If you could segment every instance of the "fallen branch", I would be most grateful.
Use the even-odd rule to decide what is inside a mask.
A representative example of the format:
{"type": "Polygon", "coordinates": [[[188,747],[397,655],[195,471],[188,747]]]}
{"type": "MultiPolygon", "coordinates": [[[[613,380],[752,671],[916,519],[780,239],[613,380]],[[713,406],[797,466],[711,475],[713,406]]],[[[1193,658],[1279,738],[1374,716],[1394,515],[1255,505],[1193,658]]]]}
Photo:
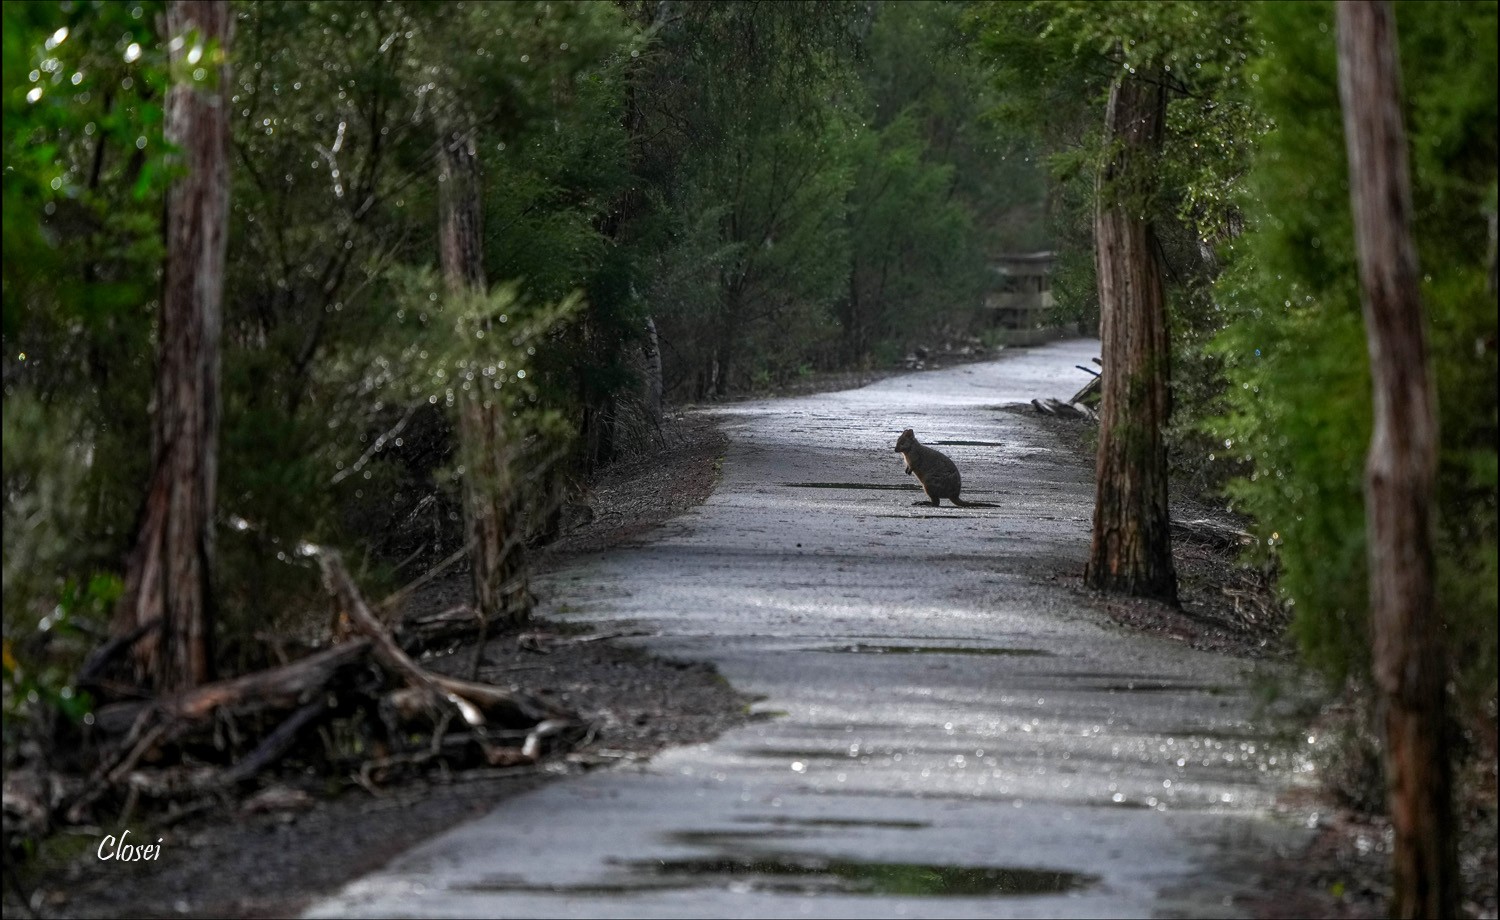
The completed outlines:
{"type": "Polygon", "coordinates": [[[472,544],[466,544],[419,577],[385,598],[376,606],[387,618],[402,602],[419,588],[436,577],[448,568],[466,556],[472,544]]]}
{"type": "MultiPolygon", "coordinates": [[[[392,712],[406,725],[426,718],[431,733],[423,752],[387,754],[382,743],[375,746],[383,756],[365,762],[355,780],[374,790],[373,777],[401,764],[418,768],[432,760],[447,770],[450,749],[465,762],[502,766],[535,763],[549,745],[581,736],[589,726],[564,707],[519,691],[428,671],[409,655],[369,607],[336,552],[319,553],[324,581],[352,638],[296,661],[152,700],[116,702],[96,710],[94,724],[105,753],[86,784],[66,803],[65,820],[77,824],[107,796],[124,794],[127,814],[141,797],[166,798],[217,796],[252,780],[283,759],[309,730],[333,714],[375,713],[377,699],[391,684],[369,666],[373,663],[405,686],[386,694],[381,709],[388,727],[392,712]],[[225,753],[221,765],[177,754],[211,750],[209,744],[225,753]],[[446,728],[455,713],[469,729],[463,737],[450,735],[446,728]]],[[[148,630],[139,630],[104,648],[94,661],[106,660],[148,630]]],[[[369,723],[384,738],[379,715],[369,723]]]]}
{"type": "Polygon", "coordinates": [[[477,646],[482,648],[483,620],[475,609],[467,605],[458,605],[437,612],[405,617],[395,631],[399,645],[410,653],[415,653],[447,642],[474,639],[477,646]]]}
{"type": "Polygon", "coordinates": [[[1248,532],[1207,519],[1171,520],[1171,528],[1180,535],[1208,543],[1222,549],[1232,548],[1244,545],[1249,545],[1255,542],[1254,536],[1248,532]]]}
{"type": "Polygon", "coordinates": [[[571,718],[571,713],[536,697],[489,684],[480,683],[433,673],[431,677],[444,691],[462,696],[480,708],[485,714],[509,727],[531,726],[548,719],[562,719],[571,718]]]}
{"type": "Polygon", "coordinates": [[[1087,403],[1090,399],[1102,395],[1102,374],[1093,377],[1067,401],[1071,403],[1087,403]]]}
{"type": "Polygon", "coordinates": [[[435,673],[414,662],[371,612],[336,552],[326,551],[320,558],[324,580],[342,604],[351,624],[370,638],[375,658],[437,701],[448,701],[471,726],[485,725],[486,713],[512,725],[534,725],[542,720],[569,716],[565,711],[531,696],[494,686],[435,673]]]}
{"type": "Polygon", "coordinates": [[[468,701],[445,689],[434,680],[434,675],[424,669],[405,653],[370,611],[335,551],[324,551],[319,557],[325,584],[335,596],[352,626],[371,640],[373,655],[381,664],[401,676],[408,684],[429,694],[435,707],[441,709],[440,702],[446,701],[457,709],[464,720],[473,727],[484,724],[483,715],[468,701]]]}
{"type": "Polygon", "coordinates": [[[325,714],[328,708],[327,695],[319,694],[316,698],[304,705],[270,734],[264,738],[259,746],[222,775],[220,785],[227,787],[246,781],[281,758],[289,749],[302,729],[325,714]]]}
{"type": "Polygon", "coordinates": [[[162,621],[159,617],[138,625],[127,633],[112,638],[89,655],[75,678],[74,685],[78,687],[94,687],[100,675],[110,662],[141,639],[160,628],[162,621]]]}
{"type": "MultiPolygon", "coordinates": [[[[494,686],[433,674],[432,678],[444,692],[460,696],[473,705],[485,718],[486,727],[499,727],[528,730],[547,719],[569,718],[569,714],[525,694],[510,691],[494,686]]],[[[430,706],[431,696],[425,688],[404,687],[387,694],[384,703],[402,724],[409,725],[425,721],[435,723],[435,714],[430,706]]],[[[504,732],[490,732],[490,737],[502,737],[504,732]]]]}
{"type": "Polygon", "coordinates": [[[1086,417],[1085,413],[1070,403],[1065,403],[1054,398],[1047,398],[1038,403],[1034,400],[1034,405],[1041,405],[1048,414],[1064,418],[1079,418],[1086,417]]]}
{"type": "Polygon", "coordinates": [[[306,702],[306,694],[325,690],[347,672],[362,663],[370,651],[370,641],[356,638],[286,665],[203,686],[155,701],[123,702],[101,707],[96,713],[96,727],[106,734],[120,734],[146,711],[158,710],[161,716],[191,722],[206,721],[219,707],[234,707],[244,714],[296,708],[306,702]]]}
{"type": "MultiPolygon", "coordinates": [[[[90,785],[66,811],[66,818],[71,823],[80,823],[87,808],[97,801],[131,771],[143,756],[165,737],[169,728],[166,724],[156,723],[132,744],[122,745],[118,756],[97,771],[90,785]]],[[[149,713],[144,713],[138,724],[144,726],[148,721],[149,713]]],[[[133,737],[138,733],[132,732],[133,737]]]]}
{"type": "MultiPolygon", "coordinates": [[[[124,702],[103,707],[96,713],[95,726],[106,735],[125,732],[124,738],[94,772],[89,786],[68,807],[65,814],[69,823],[79,823],[88,808],[121,783],[149,753],[195,729],[209,725],[220,710],[235,711],[241,715],[311,706],[307,698],[314,696],[322,709],[324,692],[365,659],[371,646],[366,640],[354,640],[281,667],[207,685],[152,702],[124,702]]],[[[284,752],[267,745],[277,736],[275,732],[248,758],[252,761],[267,757],[266,762],[254,766],[251,776],[284,752]]],[[[231,770],[232,781],[237,782],[239,777],[231,770]]],[[[299,723],[290,734],[301,728],[299,723]]]]}
{"type": "Polygon", "coordinates": [[[547,739],[553,738],[568,731],[582,729],[579,722],[568,720],[547,720],[537,725],[525,740],[521,750],[521,754],[534,762],[541,757],[543,746],[547,739]]]}
{"type": "Polygon", "coordinates": [[[539,654],[550,654],[552,649],[622,638],[651,635],[647,630],[621,630],[573,637],[557,637],[538,632],[523,633],[517,637],[517,648],[539,654]]]}

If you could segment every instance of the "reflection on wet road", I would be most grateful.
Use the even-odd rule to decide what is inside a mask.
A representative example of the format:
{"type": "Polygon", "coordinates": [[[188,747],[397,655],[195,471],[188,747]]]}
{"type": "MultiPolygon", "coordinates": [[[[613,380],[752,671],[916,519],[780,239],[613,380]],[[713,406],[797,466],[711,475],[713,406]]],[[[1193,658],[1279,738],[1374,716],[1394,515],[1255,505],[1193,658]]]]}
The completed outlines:
{"type": "Polygon", "coordinates": [[[1304,755],[1294,739],[1279,739],[1260,721],[1245,663],[1108,626],[1055,577],[1079,572],[1086,557],[1093,495],[1090,477],[1035,419],[1004,406],[1073,391],[1098,342],[1079,341],[1008,352],[998,361],[894,378],[859,390],[717,408],[731,439],[721,484],[709,501],[636,545],[604,553],[550,576],[541,587],[547,617],[651,633],[636,641],[660,654],[712,661],[736,687],[758,696],[760,717],[708,744],[668,751],[643,766],[606,771],[542,788],[416,849],[313,909],[316,916],[713,917],[1235,915],[1233,896],[1256,883],[1232,871],[1232,855],[1295,840],[1296,828],[1268,813],[1278,793],[1299,780],[1304,755]],[[950,455],[963,471],[965,491],[995,508],[916,508],[893,443],[906,426],[950,455]]]}

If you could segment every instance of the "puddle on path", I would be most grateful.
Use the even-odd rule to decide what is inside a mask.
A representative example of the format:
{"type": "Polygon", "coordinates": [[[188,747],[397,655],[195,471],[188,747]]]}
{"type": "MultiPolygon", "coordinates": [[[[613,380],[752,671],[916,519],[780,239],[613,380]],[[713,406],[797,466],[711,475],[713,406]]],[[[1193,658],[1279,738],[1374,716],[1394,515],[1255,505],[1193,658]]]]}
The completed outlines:
{"type": "Polygon", "coordinates": [[[736,821],[743,823],[768,824],[778,826],[786,826],[820,828],[867,828],[890,829],[921,829],[931,826],[929,822],[919,821],[847,818],[803,818],[788,816],[778,816],[766,817],[754,815],[743,815],[736,817],[736,821]]]}
{"type": "Polygon", "coordinates": [[[841,653],[870,654],[937,654],[970,655],[1030,656],[1054,656],[1055,653],[1042,649],[971,646],[929,646],[852,644],[850,645],[815,647],[810,651],[841,653]]]}
{"type": "Polygon", "coordinates": [[[455,887],[458,891],[551,894],[573,897],[586,896],[609,897],[712,886],[741,891],[806,894],[833,893],[880,896],[937,897],[980,897],[1064,894],[1097,883],[1098,876],[1044,869],[893,863],[867,863],[796,854],[778,855],[767,854],[674,860],[642,860],[622,864],[640,876],[610,883],[544,885],[503,876],[455,887]]]}
{"type": "Polygon", "coordinates": [[[831,749],[825,748],[757,747],[745,752],[745,756],[780,761],[792,761],[837,760],[858,759],[861,755],[867,758],[878,757],[888,757],[895,753],[914,753],[911,749],[905,748],[884,750],[871,746],[858,748],[854,754],[847,748],[831,749]]]}
{"type": "Polygon", "coordinates": [[[944,897],[983,897],[1057,894],[1077,890],[1098,881],[1097,876],[1043,869],[922,864],[859,862],[793,854],[782,855],[760,854],[675,860],[643,861],[630,864],[632,868],[666,878],[681,878],[685,885],[713,880],[741,889],[809,894],[827,892],[889,896],[944,897]]]}
{"type": "Polygon", "coordinates": [[[867,490],[907,491],[920,491],[920,486],[908,484],[900,484],[902,485],[837,482],[801,482],[799,483],[782,483],[784,487],[816,489],[844,489],[867,490]]]}
{"type": "Polygon", "coordinates": [[[671,842],[699,846],[729,845],[743,841],[776,840],[812,836],[811,829],[790,829],[770,827],[768,828],[719,830],[698,830],[673,832],[664,837],[671,842]]]}
{"type": "Polygon", "coordinates": [[[951,446],[1003,447],[1008,446],[1000,442],[996,442],[965,440],[939,440],[930,443],[938,445],[951,446]]]}
{"type": "Polygon", "coordinates": [[[452,886],[454,891],[480,893],[552,894],[574,897],[615,897],[654,892],[664,892],[680,890],[688,886],[676,881],[624,881],[616,883],[565,885],[549,885],[499,879],[494,879],[467,884],[452,886]]]}
{"type": "Polygon", "coordinates": [[[1074,672],[1060,672],[1053,676],[1075,681],[1103,681],[1103,683],[1092,683],[1082,689],[1093,691],[1116,693],[1145,693],[1168,692],[1203,693],[1216,696],[1232,693],[1231,687],[1218,684],[1187,681],[1164,680],[1127,673],[1078,671],[1074,672]]]}
{"type": "Polygon", "coordinates": [[[1088,689],[1113,693],[1146,693],[1165,692],[1204,693],[1215,696],[1229,693],[1228,689],[1222,686],[1209,684],[1153,682],[1124,682],[1126,683],[1100,685],[1088,689]]]}

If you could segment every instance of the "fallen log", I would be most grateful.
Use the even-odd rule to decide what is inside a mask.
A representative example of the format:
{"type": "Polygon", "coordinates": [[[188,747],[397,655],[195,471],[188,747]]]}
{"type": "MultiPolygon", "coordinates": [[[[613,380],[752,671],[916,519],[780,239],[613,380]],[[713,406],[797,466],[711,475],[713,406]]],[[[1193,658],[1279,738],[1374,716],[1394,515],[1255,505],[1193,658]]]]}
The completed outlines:
{"type": "Polygon", "coordinates": [[[1207,519],[1171,520],[1171,528],[1177,536],[1191,538],[1224,549],[1248,545],[1255,543],[1255,537],[1248,532],[1207,519]]]}
{"type": "Polygon", "coordinates": [[[115,659],[141,639],[160,628],[162,620],[158,618],[139,625],[125,634],[112,638],[89,655],[80,669],[74,681],[74,686],[82,688],[97,688],[100,676],[115,659]]]}
{"type": "Polygon", "coordinates": [[[1082,417],[1091,421],[1097,421],[1098,416],[1096,411],[1091,407],[1083,403],[1075,402],[1068,405],[1077,412],[1082,417]]]}
{"type": "Polygon", "coordinates": [[[302,730],[325,714],[329,707],[326,694],[319,694],[316,698],[304,705],[266,737],[254,751],[223,773],[219,781],[222,786],[231,786],[251,779],[262,770],[278,761],[291,747],[302,730]]]}
{"type": "Polygon", "coordinates": [[[372,644],[366,639],[354,639],[286,665],[206,685],[154,701],[131,701],[105,705],[95,712],[95,727],[107,735],[118,735],[128,731],[144,711],[156,709],[162,717],[189,722],[206,721],[219,707],[232,707],[244,714],[293,709],[307,702],[307,694],[326,689],[365,661],[372,644]]]}
{"type": "MultiPolygon", "coordinates": [[[[382,665],[399,675],[412,686],[427,692],[435,702],[446,699],[449,695],[432,680],[432,676],[403,651],[383,625],[375,618],[357,589],[337,553],[330,550],[324,550],[318,555],[325,585],[334,596],[342,614],[356,631],[364,634],[371,644],[372,654],[382,665]]],[[[475,724],[462,703],[457,703],[460,712],[470,724],[475,724]]]]}
{"type": "Polygon", "coordinates": [[[483,632],[483,619],[475,609],[467,605],[460,605],[436,612],[405,616],[394,633],[399,645],[413,655],[437,646],[473,639],[483,632]]]}
{"type": "Polygon", "coordinates": [[[1060,417],[1067,418],[1079,418],[1084,417],[1084,413],[1069,403],[1065,403],[1054,398],[1047,398],[1041,402],[1045,406],[1050,410],[1050,414],[1060,417]]]}
{"type": "Polygon", "coordinates": [[[290,746],[297,732],[312,720],[313,701],[319,716],[326,710],[325,695],[365,662],[371,648],[367,640],[353,640],[284,666],[198,687],[156,701],[115,703],[101,708],[95,713],[95,725],[102,733],[126,735],[94,772],[88,786],[66,809],[67,820],[78,824],[89,807],[130,776],[149,754],[212,722],[216,714],[227,709],[241,716],[299,708],[300,712],[269,737],[247,758],[254,770],[231,768],[227,773],[215,770],[198,775],[196,789],[205,789],[244,781],[280,757],[290,746]]]}
{"type": "Polygon", "coordinates": [[[466,723],[473,727],[485,726],[487,713],[509,727],[531,726],[548,719],[570,719],[572,714],[532,696],[490,685],[449,677],[424,669],[406,653],[373,615],[359,593],[337,553],[326,551],[319,555],[325,583],[337,598],[353,628],[365,634],[371,642],[373,656],[389,669],[402,676],[410,686],[427,694],[434,702],[445,701],[457,709],[466,723]]]}
{"type": "Polygon", "coordinates": [[[1093,377],[1067,401],[1071,403],[1085,403],[1092,398],[1096,398],[1102,395],[1102,374],[1093,377]]]}
{"type": "Polygon", "coordinates": [[[354,636],[322,651],[281,666],[206,685],[155,700],[117,702],[97,709],[93,725],[105,742],[104,755],[85,786],[67,804],[66,819],[77,824],[108,796],[126,793],[126,811],[131,810],[140,796],[173,798],[188,795],[217,795],[248,782],[282,759],[310,729],[331,715],[372,710],[389,683],[375,678],[372,662],[406,686],[385,696],[385,717],[394,710],[403,722],[424,717],[432,724],[430,748],[423,754],[397,754],[367,763],[359,775],[368,785],[372,764],[424,763],[442,756],[448,723],[455,712],[467,725],[484,763],[494,766],[536,762],[548,741],[583,735],[588,726],[567,709],[526,693],[427,671],[399,646],[389,629],[375,617],[336,553],[319,553],[325,584],[334,597],[342,625],[354,636]],[[207,764],[193,756],[198,740],[213,735],[207,764]],[[184,753],[183,757],[163,756],[165,751],[184,753]]]}

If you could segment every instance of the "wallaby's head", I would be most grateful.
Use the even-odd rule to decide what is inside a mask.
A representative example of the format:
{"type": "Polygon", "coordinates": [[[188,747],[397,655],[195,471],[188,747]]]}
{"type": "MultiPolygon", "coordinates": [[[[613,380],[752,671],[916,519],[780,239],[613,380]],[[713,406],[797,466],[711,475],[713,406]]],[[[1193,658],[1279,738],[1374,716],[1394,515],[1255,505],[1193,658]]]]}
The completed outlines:
{"type": "Polygon", "coordinates": [[[895,452],[907,452],[917,444],[913,429],[908,428],[901,433],[895,446],[895,452]]]}

